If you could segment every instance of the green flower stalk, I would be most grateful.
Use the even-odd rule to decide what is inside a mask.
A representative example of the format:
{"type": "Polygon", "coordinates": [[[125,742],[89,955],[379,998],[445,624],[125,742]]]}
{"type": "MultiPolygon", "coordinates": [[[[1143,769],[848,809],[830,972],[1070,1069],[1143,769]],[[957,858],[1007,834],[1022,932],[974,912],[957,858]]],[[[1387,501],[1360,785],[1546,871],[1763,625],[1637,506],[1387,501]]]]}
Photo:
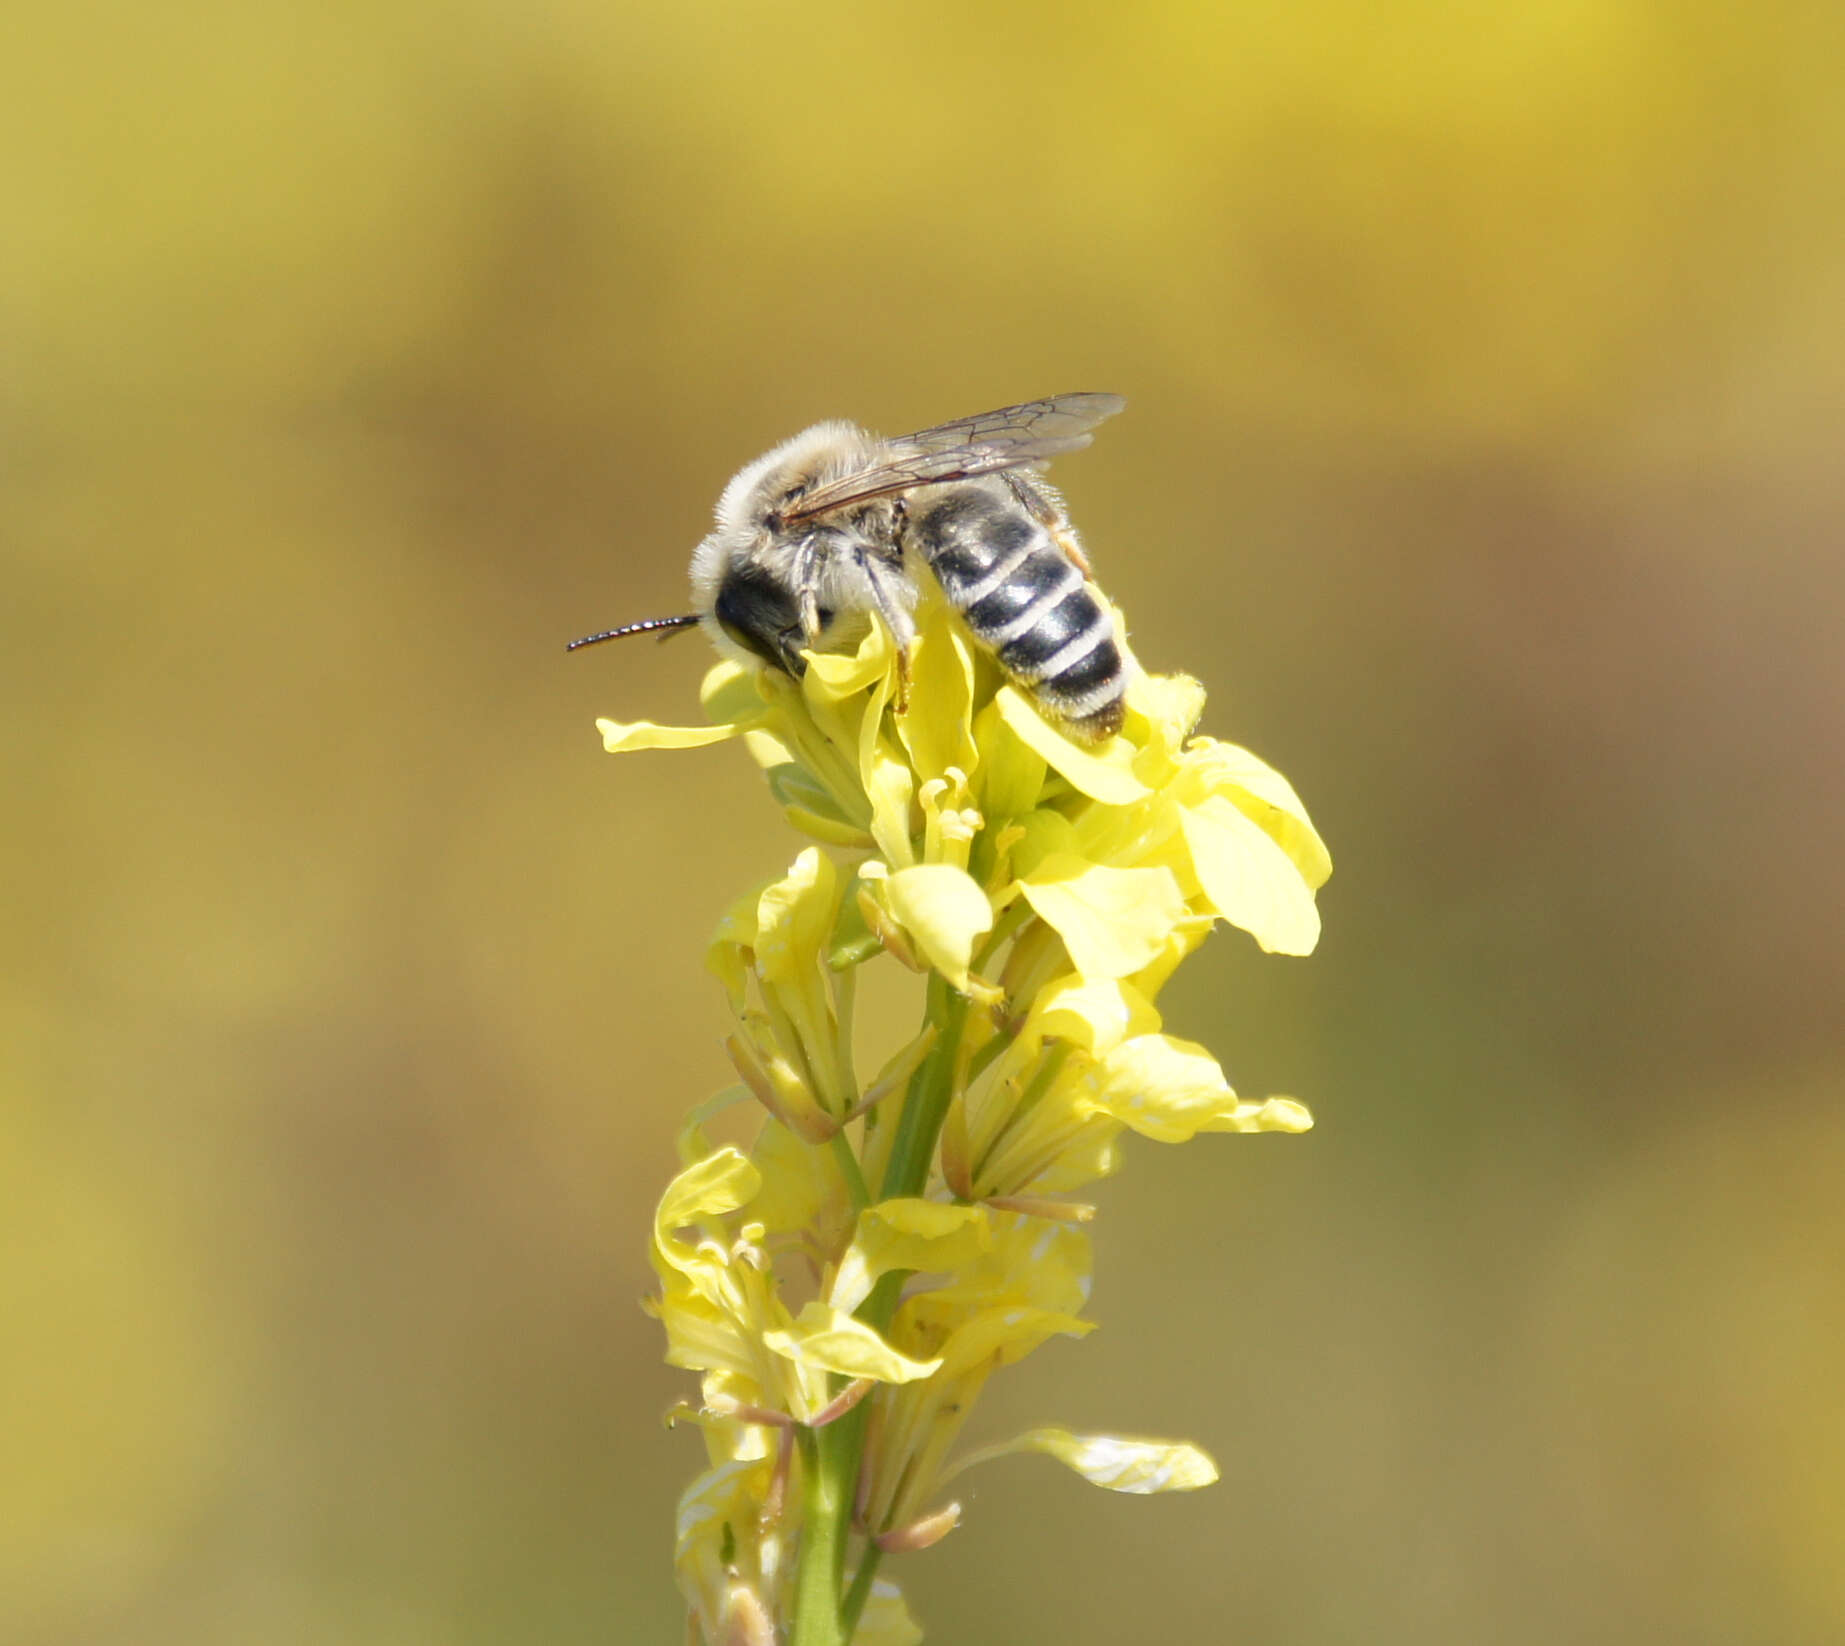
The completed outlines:
{"type": "Polygon", "coordinates": [[[723,661],[705,679],[706,727],[598,722],[611,753],[744,739],[790,823],[811,841],[783,877],[744,896],[722,918],[709,954],[735,1019],[727,1047],[742,1084],[697,1112],[681,1136],[682,1169],[661,1198],[652,1243],[669,1363],[702,1373],[701,1399],[675,1413],[703,1432],[707,1465],[679,1502],[676,1570],[689,1610],[688,1639],[709,1646],[906,1646],[922,1637],[882,1562],[936,1542],[959,1522],[949,1488],[964,1469],[1017,1451],[1048,1454],[1093,1483],[1128,1494],[1194,1489],[1217,1478],[1209,1456],[1188,1443],[1036,1428],[1004,1444],[961,1452],[961,1429],[988,1379],[1053,1337],[1086,1335],[1091,1256],[1083,1187],[1115,1171],[1126,1132],[1173,1144],[1205,1132],[1304,1131],[1312,1122],[1296,1101],[1240,1099],[1206,1049],[1163,1033],[1159,990],[1220,919],[1274,953],[1307,954],[1320,932],[1314,895],[1331,862],[1291,785],[1247,750],[1193,734],[1205,697],[1194,680],[1132,672],[1123,731],[1100,746],[1074,743],[996,668],[939,598],[923,598],[903,706],[896,648],[877,622],[852,654],[812,654],[800,680],[723,661]],[[852,1015],[858,967],[892,961],[922,976],[918,1032],[868,1074],[859,1068],[852,1015]],[[713,1147],[701,1127],[715,1106],[754,1099],[765,1115],[751,1148],[713,1147]]]}

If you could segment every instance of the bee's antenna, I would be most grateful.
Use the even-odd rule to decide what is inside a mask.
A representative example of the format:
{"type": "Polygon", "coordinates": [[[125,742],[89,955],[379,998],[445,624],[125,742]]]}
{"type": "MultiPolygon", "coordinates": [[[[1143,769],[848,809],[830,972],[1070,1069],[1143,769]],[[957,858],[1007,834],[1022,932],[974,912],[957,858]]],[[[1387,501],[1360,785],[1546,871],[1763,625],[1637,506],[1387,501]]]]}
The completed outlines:
{"type": "Polygon", "coordinates": [[[569,642],[566,649],[570,650],[612,639],[653,632],[668,633],[696,625],[700,619],[695,613],[681,616],[646,619],[569,642]]]}

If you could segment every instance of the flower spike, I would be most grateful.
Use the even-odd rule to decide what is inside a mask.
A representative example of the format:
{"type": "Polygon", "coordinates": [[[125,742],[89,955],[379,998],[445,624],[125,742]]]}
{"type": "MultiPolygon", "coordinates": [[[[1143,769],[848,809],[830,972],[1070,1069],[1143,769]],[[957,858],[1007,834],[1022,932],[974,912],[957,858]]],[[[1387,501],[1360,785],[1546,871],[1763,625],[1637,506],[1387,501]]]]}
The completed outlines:
{"type": "Polygon", "coordinates": [[[734,1019],[725,1045],[741,1081],[693,1115],[653,1228],[654,1312],[666,1330],[668,1360],[701,1376],[702,1401],[675,1409],[704,1438],[706,1468],[681,1499],[676,1565],[693,1639],[705,1646],[914,1646],[923,1636],[880,1562],[929,1548],[962,1520],[942,1489],[965,1468],[1019,1452],[1047,1454],[1096,1486],[1131,1495],[1193,1490],[1217,1480],[1215,1464],[1192,1444],[1037,1427],[1010,1441],[954,1455],[985,1382],[1053,1338],[1087,1335],[1094,1207],[1072,1194],[1118,1168],[1129,1135],[1171,1145],[1208,1132],[1302,1132],[1311,1116],[1292,1098],[1241,1098],[1205,1047],[1166,1034],[1157,1001],[1165,982],[1220,921],[1282,955],[1312,950],[1330,858],[1291,784],[1245,749],[1195,734],[1205,697],[1195,680],[1130,672],[1119,734],[1078,742],[1007,678],[942,600],[924,594],[906,650],[876,616],[851,650],[807,653],[800,678],[721,662],[706,677],[704,727],[599,721],[607,750],[684,749],[741,738],[803,846],[786,872],[729,907],[708,950],[734,1019]],[[856,973],[886,955],[927,979],[921,1025],[867,1082],[856,1072],[856,973]],[[753,1095],[765,1114],[750,1148],[712,1147],[704,1122],[753,1095]]]}

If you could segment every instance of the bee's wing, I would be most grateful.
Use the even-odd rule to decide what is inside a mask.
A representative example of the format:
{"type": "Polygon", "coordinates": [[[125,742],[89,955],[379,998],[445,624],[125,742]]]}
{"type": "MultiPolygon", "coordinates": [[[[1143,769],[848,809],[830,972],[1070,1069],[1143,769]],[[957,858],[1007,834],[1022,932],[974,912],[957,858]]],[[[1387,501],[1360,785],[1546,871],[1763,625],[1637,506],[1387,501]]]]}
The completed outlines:
{"type": "Polygon", "coordinates": [[[1023,403],[954,421],[887,442],[873,465],[809,491],[784,517],[793,523],[857,503],[924,485],[957,480],[1046,461],[1053,456],[1090,445],[1093,426],[1124,408],[1123,397],[1104,393],[1076,393],[1023,403]]]}

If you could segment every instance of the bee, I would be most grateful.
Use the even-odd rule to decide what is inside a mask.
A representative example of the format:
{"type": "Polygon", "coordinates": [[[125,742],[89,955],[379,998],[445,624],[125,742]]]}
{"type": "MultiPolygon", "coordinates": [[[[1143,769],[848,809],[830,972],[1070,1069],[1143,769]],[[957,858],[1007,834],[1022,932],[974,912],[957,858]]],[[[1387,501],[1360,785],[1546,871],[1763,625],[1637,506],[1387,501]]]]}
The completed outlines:
{"type": "Polygon", "coordinates": [[[1076,739],[1094,742],[1114,735],[1123,723],[1126,670],[1114,620],[1091,580],[1091,569],[1057,491],[1042,477],[1049,458],[1090,445],[1094,426],[1124,408],[1117,395],[1080,392],[1009,406],[887,441],[843,420],[816,424],[743,467],[726,486],[716,507],[716,529],[698,545],[691,562],[693,613],[636,622],[572,642],[570,649],[620,637],[701,626],[724,655],[801,676],[807,651],[855,644],[875,612],[894,637],[898,653],[900,710],[904,706],[920,568],[926,568],[976,640],[1045,713],[1076,739]]]}

